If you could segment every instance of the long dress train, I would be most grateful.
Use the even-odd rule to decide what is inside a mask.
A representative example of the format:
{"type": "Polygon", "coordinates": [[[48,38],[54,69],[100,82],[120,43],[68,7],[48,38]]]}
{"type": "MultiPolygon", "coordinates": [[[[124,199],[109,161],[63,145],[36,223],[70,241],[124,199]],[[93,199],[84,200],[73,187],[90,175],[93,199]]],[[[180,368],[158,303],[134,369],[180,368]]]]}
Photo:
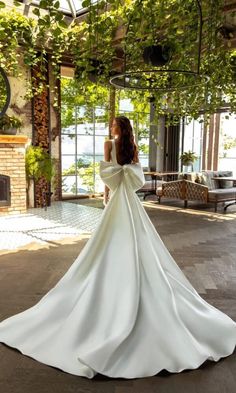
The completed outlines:
{"type": "Polygon", "coordinates": [[[145,181],[140,163],[120,166],[116,161],[115,141],[112,142],[112,162],[100,162],[100,176],[112,191],[110,201],[104,210],[99,224],[80,254],[65,274],[51,290],[34,306],[8,318],[0,323],[0,341],[43,363],[53,366],[72,374],[92,378],[98,373],[112,377],[137,378],[155,375],[163,369],[173,372],[179,372],[185,369],[196,369],[207,359],[216,361],[233,353],[236,343],[236,323],[228,316],[205,301],[196,291],[175,262],[160,238],[144,209],[135,191],[142,187],[145,181]]]}

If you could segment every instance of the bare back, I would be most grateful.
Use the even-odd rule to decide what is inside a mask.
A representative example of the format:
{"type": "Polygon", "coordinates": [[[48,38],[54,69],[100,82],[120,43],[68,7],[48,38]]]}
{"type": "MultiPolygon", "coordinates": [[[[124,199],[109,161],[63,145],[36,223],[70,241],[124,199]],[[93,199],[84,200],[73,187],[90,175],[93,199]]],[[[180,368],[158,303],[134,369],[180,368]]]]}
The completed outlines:
{"type": "MultiPolygon", "coordinates": [[[[105,161],[106,161],[110,162],[111,160],[114,164],[118,164],[117,155],[117,151],[119,148],[119,141],[116,139],[110,139],[112,140],[105,141],[104,148],[104,155],[105,161]]],[[[137,145],[135,144],[137,151],[136,158],[135,156],[131,163],[137,163],[139,162],[138,151],[137,145]]]]}

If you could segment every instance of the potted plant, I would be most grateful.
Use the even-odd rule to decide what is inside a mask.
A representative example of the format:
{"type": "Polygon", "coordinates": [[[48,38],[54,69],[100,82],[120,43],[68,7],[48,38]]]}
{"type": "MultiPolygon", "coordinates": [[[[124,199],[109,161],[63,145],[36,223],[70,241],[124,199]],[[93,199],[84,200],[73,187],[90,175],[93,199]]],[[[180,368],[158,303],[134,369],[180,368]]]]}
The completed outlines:
{"type": "Polygon", "coordinates": [[[144,63],[149,64],[153,66],[163,66],[169,62],[171,58],[171,54],[172,55],[170,46],[158,44],[159,45],[151,45],[144,48],[143,53],[143,57],[144,63]]]}
{"type": "Polygon", "coordinates": [[[190,151],[183,152],[181,156],[180,157],[181,161],[183,166],[191,166],[191,168],[194,162],[197,158],[196,154],[195,153],[195,152],[188,150],[190,151]]]}
{"type": "MultiPolygon", "coordinates": [[[[27,185],[27,189],[28,205],[29,207],[30,195],[30,191],[33,187],[33,181],[36,181],[43,177],[50,183],[54,174],[54,163],[49,153],[45,151],[42,147],[38,146],[29,146],[26,150],[25,161],[26,173],[27,185]]],[[[47,196],[47,205],[50,205],[50,196],[52,195],[47,196]]]]}
{"type": "Polygon", "coordinates": [[[99,76],[100,76],[104,73],[105,69],[105,67],[102,61],[99,60],[94,58],[90,58],[86,61],[89,63],[85,66],[86,65],[77,66],[75,69],[75,77],[78,79],[82,78],[83,73],[86,72],[89,80],[94,83],[97,83],[99,76]]]}
{"type": "Polygon", "coordinates": [[[18,129],[20,129],[23,124],[21,120],[18,118],[14,116],[8,116],[6,113],[4,116],[0,117],[0,134],[10,135],[14,135],[16,134],[18,129]]]}

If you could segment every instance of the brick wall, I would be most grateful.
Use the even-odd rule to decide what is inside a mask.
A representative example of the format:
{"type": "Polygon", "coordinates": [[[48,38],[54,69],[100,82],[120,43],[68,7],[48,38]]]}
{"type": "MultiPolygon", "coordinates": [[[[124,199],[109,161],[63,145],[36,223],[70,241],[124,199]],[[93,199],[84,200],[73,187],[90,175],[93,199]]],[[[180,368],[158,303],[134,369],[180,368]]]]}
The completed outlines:
{"type": "Polygon", "coordinates": [[[0,206],[0,215],[7,214],[17,214],[26,212],[26,187],[25,164],[25,144],[4,143],[0,143],[0,174],[10,176],[10,180],[11,202],[10,206],[0,206]]]}

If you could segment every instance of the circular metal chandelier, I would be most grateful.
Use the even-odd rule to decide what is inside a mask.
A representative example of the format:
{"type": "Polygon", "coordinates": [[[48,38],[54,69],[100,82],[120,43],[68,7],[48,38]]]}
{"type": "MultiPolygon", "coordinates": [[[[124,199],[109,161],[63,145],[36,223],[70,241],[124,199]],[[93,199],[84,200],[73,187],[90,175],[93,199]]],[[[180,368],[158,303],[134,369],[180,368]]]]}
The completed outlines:
{"type": "MultiPolygon", "coordinates": [[[[122,73],[118,73],[110,78],[110,83],[117,88],[122,89],[158,91],[163,91],[165,92],[179,90],[184,90],[190,87],[197,86],[207,82],[210,78],[208,76],[200,73],[201,57],[202,33],[202,26],[203,22],[202,11],[200,0],[192,0],[196,3],[198,11],[198,36],[197,59],[196,70],[194,71],[183,69],[175,69],[164,67],[160,68],[160,67],[149,69],[142,70],[144,69],[128,70],[127,67],[127,58],[126,41],[125,39],[124,52],[124,65],[122,73]]],[[[127,25],[126,38],[128,35],[132,17],[127,25]]],[[[153,45],[150,49],[157,50],[161,49],[153,45]]],[[[139,0],[138,6],[142,3],[139,0]]],[[[160,65],[164,65],[164,63],[160,65]]]]}

